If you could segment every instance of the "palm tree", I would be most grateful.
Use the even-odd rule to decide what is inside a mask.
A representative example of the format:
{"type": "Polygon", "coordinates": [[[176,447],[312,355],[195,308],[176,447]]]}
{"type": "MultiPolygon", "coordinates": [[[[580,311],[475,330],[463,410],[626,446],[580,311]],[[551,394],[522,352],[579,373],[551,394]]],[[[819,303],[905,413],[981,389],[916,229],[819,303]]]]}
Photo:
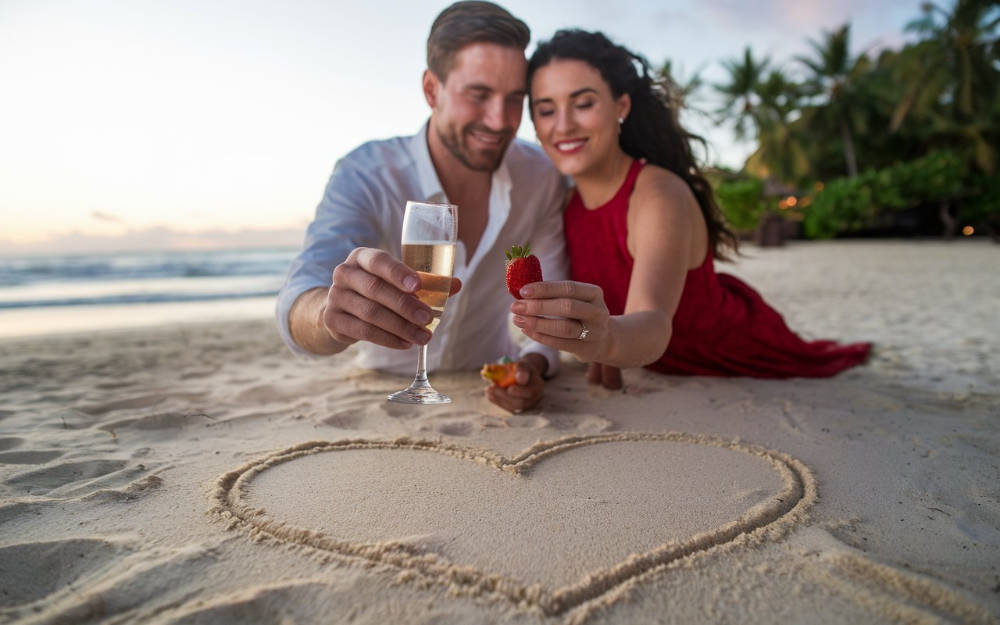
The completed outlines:
{"type": "Polygon", "coordinates": [[[667,59],[656,72],[656,79],[664,87],[671,102],[678,111],[685,110],[707,118],[711,115],[698,101],[704,83],[701,77],[701,68],[693,74],[684,78],[679,71],[675,71],[672,61],[667,59]]]}
{"type": "Polygon", "coordinates": [[[825,32],[821,41],[811,40],[807,41],[816,53],[814,58],[799,56],[795,59],[808,67],[813,74],[806,81],[807,91],[814,99],[809,116],[815,125],[831,127],[840,135],[848,176],[857,176],[858,169],[854,135],[864,123],[860,113],[864,106],[863,77],[870,65],[864,54],[852,59],[849,51],[850,25],[846,24],[837,30],[825,32]]]}
{"type": "Polygon", "coordinates": [[[925,37],[918,45],[919,65],[925,78],[916,80],[912,95],[909,91],[897,108],[893,128],[897,128],[915,105],[919,96],[924,95],[922,112],[943,115],[945,123],[951,126],[949,134],[972,144],[976,162],[982,171],[992,175],[996,166],[996,151],[989,136],[990,118],[995,118],[997,101],[1000,94],[997,66],[1000,42],[996,31],[1000,21],[995,0],[956,0],[950,13],[932,1],[922,4],[923,16],[907,25],[907,30],[919,33],[925,37]]]}
{"type": "Polygon", "coordinates": [[[763,74],[770,62],[770,58],[766,57],[759,61],[754,58],[751,49],[747,46],[741,59],[734,59],[723,61],[723,67],[729,72],[729,82],[725,84],[716,84],[715,88],[724,98],[723,105],[716,112],[720,117],[716,123],[721,124],[730,119],[734,120],[734,129],[737,139],[748,139],[748,124],[753,126],[755,137],[759,127],[757,116],[757,109],[760,99],[757,93],[757,89],[763,74]]]}
{"type": "Polygon", "coordinates": [[[773,69],[767,75],[766,79],[758,82],[755,92],[759,101],[755,117],[758,129],[758,151],[750,158],[756,163],[761,163],[768,172],[785,182],[800,182],[810,174],[810,162],[794,122],[799,113],[799,107],[802,96],[802,90],[800,85],[790,80],[779,69],[773,69]]]}

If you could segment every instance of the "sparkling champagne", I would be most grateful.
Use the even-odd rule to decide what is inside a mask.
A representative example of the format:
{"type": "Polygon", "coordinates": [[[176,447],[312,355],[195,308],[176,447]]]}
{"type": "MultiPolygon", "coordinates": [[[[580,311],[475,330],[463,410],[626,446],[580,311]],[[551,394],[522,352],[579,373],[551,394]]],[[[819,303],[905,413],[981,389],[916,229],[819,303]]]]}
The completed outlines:
{"type": "Polygon", "coordinates": [[[453,272],[455,253],[455,243],[446,241],[429,241],[425,242],[411,242],[402,244],[402,260],[408,266],[418,272],[421,280],[421,288],[414,294],[432,309],[433,318],[426,328],[433,332],[437,326],[450,292],[451,278],[453,272]]]}

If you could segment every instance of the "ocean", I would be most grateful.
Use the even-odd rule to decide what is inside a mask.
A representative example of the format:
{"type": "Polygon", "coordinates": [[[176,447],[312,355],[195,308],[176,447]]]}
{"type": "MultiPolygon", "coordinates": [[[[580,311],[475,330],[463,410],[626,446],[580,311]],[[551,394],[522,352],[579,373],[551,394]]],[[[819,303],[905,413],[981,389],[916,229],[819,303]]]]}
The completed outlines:
{"type": "Polygon", "coordinates": [[[109,329],[178,322],[266,317],[273,312],[274,300],[297,249],[277,249],[170,251],[58,255],[0,256],[0,337],[30,336],[51,333],[109,329]]]}

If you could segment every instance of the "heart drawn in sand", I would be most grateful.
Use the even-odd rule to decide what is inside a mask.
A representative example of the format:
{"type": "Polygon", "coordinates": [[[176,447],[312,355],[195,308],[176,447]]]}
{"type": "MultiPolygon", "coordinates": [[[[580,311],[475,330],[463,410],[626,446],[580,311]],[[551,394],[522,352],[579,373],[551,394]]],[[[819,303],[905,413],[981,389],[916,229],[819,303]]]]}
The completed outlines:
{"type": "Polygon", "coordinates": [[[573,436],[536,444],[511,459],[485,449],[417,439],[315,441],[278,451],[222,475],[216,483],[214,512],[236,529],[242,529],[257,540],[274,540],[314,551],[398,568],[401,578],[441,584],[456,594],[502,597],[552,616],[614,598],[617,591],[688,556],[777,538],[803,517],[816,498],[815,479],[806,465],[788,455],[751,444],[704,435],[670,432],[573,436]]]}

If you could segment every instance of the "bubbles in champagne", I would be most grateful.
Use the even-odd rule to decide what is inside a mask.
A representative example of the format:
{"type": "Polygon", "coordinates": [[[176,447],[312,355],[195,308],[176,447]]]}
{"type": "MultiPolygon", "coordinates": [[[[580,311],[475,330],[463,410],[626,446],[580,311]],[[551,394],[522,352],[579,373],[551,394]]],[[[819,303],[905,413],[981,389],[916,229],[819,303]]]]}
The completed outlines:
{"type": "Polygon", "coordinates": [[[402,244],[402,259],[405,264],[418,272],[421,280],[421,288],[414,294],[432,309],[434,317],[427,327],[433,332],[436,327],[449,295],[455,255],[455,243],[445,241],[424,241],[424,242],[402,244]]]}

